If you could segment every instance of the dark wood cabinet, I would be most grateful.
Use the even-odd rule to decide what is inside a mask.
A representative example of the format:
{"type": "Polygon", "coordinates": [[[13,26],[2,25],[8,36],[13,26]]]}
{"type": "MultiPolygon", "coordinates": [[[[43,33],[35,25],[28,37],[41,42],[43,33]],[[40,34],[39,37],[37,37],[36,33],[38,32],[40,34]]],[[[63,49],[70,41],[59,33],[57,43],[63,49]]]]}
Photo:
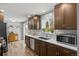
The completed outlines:
{"type": "Polygon", "coordinates": [[[57,56],[57,47],[54,45],[47,43],[47,56],[57,56]]]}
{"type": "Polygon", "coordinates": [[[38,39],[37,41],[35,38],[35,51],[39,56],[40,54],[40,46],[39,48],[40,44],[38,39]]]}
{"type": "Polygon", "coordinates": [[[48,43],[47,44],[47,56],[77,56],[77,52],[63,47],[56,45],[48,43]]]}
{"type": "Polygon", "coordinates": [[[30,37],[26,36],[25,37],[25,41],[26,47],[29,47],[30,49],[30,37]]]}
{"type": "Polygon", "coordinates": [[[46,56],[46,42],[42,41],[40,41],[40,56],[46,56]]]}
{"type": "Polygon", "coordinates": [[[55,29],[61,29],[64,30],[62,29],[69,30],[76,30],[77,28],[77,11],[76,4],[74,3],[67,3],[69,4],[65,3],[60,4],[56,5],[54,10],[55,22],[55,29]]]}
{"type": "Polygon", "coordinates": [[[35,30],[39,30],[41,27],[40,23],[41,24],[40,20],[41,22],[40,17],[39,15],[36,15],[31,17],[28,19],[28,29],[32,30],[30,29],[35,30]]]}
{"type": "Polygon", "coordinates": [[[77,52],[73,50],[67,48],[57,45],[46,42],[39,40],[38,39],[27,36],[26,37],[25,42],[27,47],[31,48],[31,49],[35,51],[33,52],[35,52],[40,56],[77,56],[77,52]],[[30,42],[30,40],[35,40],[34,41],[34,47],[33,44],[30,43],[33,43],[33,41],[30,42]],[[33,47],[35,48],[32,48],[33,47]]]}
{"type": "Polygon", "coordinates": [[[46,42],[35,39],[35,51],[38,55],[42,56],[46,56],[46,42]]]}
{"type": "Polygon", "coordinates": [[[4,21],[4,16],[1,12],[0,14],[0,23],[3,23],[4,21]]]}
{"type": "Polygon", "coordinates": [[[59,56],[77,56],[77,52],[63,47],[61,47],[60,46],[61,50],[58,50],[59,54],[59,56]]]}
{"type": "Polygon", "coordinates": [[[63,29],[63,25],[64,15],[64,8],[60,7],[63,5],[61,4],[57,4],[59,5],[55,6],[54,12],[55,20],[55,29],[63,29]]]}
{"type": "Polygon", "coordinates": [[[66,29],[74,29],[72,30],[77,29],[77,7],[75,3],[69,3],[71,4],[66,4],[65,13],[65,25],[66,29]]]}

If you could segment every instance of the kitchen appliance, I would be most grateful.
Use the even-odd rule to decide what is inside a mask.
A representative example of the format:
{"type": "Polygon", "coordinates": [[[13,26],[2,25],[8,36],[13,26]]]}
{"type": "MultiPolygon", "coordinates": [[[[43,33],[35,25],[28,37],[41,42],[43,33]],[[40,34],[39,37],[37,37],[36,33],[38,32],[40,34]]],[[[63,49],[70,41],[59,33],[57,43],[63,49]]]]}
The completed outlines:
{"type": "Polygon", "coordinates": [[[34,48],[34,39],[32,38],[30,38],[30,48],[34,50],[35,46],[34,48]]]}
{"type": "Polygon", "coordinates": [[[60,42],[65,43],[70,45],[77,46],[77,35],[75,34],[63,34],[61,35],[57,35],[57,41],[60,42]]]}

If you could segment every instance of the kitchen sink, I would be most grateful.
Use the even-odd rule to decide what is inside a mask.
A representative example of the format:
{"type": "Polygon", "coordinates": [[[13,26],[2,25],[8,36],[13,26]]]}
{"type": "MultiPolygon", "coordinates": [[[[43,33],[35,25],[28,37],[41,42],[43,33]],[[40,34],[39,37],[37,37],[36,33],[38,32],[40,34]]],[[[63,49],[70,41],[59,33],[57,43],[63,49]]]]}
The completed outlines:
{"type": "Polygon", "coordinates": [[[38,38],[46,40],[49,40],[51,38],[39,37],[38,38]]]}

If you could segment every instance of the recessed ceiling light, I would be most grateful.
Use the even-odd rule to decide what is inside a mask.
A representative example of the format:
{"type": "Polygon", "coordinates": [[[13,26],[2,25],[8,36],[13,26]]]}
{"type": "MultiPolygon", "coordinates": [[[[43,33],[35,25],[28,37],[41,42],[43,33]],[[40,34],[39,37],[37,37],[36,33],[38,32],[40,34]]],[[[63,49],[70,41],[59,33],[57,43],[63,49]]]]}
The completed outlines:
{"type": "Polygon", "coordinates": [[[3,13],[5,11],[1,9],[0,12],[1,13],[3,13]]]}
{"type": "Polygon", "coordinates": [[[34,18],[35,19],[37,19],[36,15],[34,18]]]}
{"type": "Polygon", "coordinates": [[[45,13],[46,11],[45,10],[41,11],[45,13]]]}

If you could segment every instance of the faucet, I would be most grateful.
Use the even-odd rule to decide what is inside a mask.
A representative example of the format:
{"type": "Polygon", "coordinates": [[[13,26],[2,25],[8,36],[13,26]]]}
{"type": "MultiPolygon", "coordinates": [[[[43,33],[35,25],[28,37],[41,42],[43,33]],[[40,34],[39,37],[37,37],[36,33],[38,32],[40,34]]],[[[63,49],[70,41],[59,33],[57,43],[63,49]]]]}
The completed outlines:
{"type": "Polygon", "coordinates": [[[48,33],[45,33],[45,37],[48,38],[48,33]]]}

